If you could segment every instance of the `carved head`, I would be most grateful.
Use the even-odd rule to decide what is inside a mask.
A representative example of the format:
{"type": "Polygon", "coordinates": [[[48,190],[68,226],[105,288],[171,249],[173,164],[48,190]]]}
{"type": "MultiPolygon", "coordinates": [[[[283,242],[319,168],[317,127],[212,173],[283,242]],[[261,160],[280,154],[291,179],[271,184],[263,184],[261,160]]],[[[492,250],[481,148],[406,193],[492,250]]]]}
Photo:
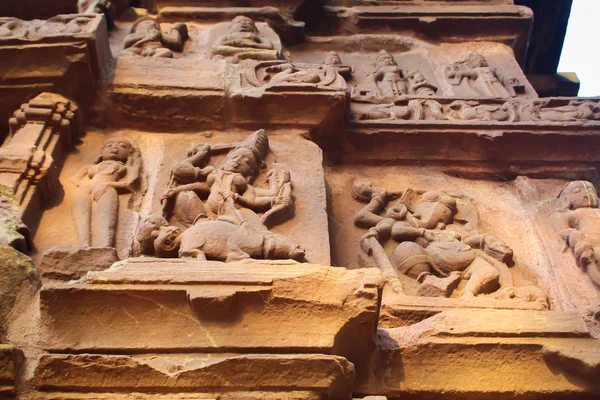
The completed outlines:
{"type": "Polygon", "coordinates": [[[456,200],[450,196],[440,192],[429,191],[423,194],[420,202],[416,207],[413,216],[417,221],[419,227],[430,229],[445,229],[446,225],[452,222],[453,218],[457,211],[457,207],[456,200]]]}
{"type": "Polygon", "coordinates": [[[507,243],[503,240],[495,236],[490,235],[486,235],[486,238],[483,243],[483,250],[488,254],[492,256],[493,258],[506,264],[511,262],[513,258],[513,251],[507,243]]]}
{"type": "Polygon", "coordinates": [[[138,231],[136,239],[140,247],[140,253],[147,255],[155,255],[154,246],[154,241],[159,235],[159,231],[161,227],[167,227],[169,222],[159,214],[153,214],[146,218],[142,223],[138,231]]]}
{"type": "Polygon", "coordinates": [[[587,181],[572,181],[565,185],[559,194],[558,197],[563,207],[572,210],[580,208],[598,208],[598,198],[596,190],[592,183],[587,181]]]}
{"type": "Polygon", "coordinates": [[[119,137],[109,139],[105,142],[102,148],[100,160],[103,161],[109,160],[118,161],[125,163],[127,161],[133,150],[133,145],[126,138],[119,137]]]}
{"type": "Polygon", "coordinates": [[[249,177],[257,175],[260,168],[264,166],[264,162],[269,150],[269,143],[266,131],[261,129],[253,134],[229,153],[222,169],[226,171],[238,173],[245,177],[249,177]]]}
{"type": "Polygon", "coordinates": [[[150,17],[144,17],[137,20],[132,26],[130,33],[140,32],[147,33],[160,33],[160,26],[158,22],[154,19],[150,17]]]}
{"type": "Polygon", "coordinates": [[[293,242],[288,238],[279,234],[267,233],[265,238],[264,247],[264,254],[266,259],[292,259],[299,262],[303,262],[305,259],[305,249],[299,245],[293,242]]]}
{"type": "Polygon", "coordinates": [[[472,52],[469,56],[467,60],[467,65],[471,68],[483,67],[487,67],[489,66],[487,61],[485,57],[479,53],[477,52],[472,52]]]}
{"type": "Polygon", "coordinates": [[[328,53],[326,58],[324,64],[330,66],[341,65],[342,63],[340,56],[334,51],[332,51],[328,53]]]}
{"type": "Polygon", "coordinates": [[[414,86],[426,83],[426,80],[424,76],[421,72],[417,71],[412,73],[408,76],[408,78],[409,82],[414,86]]]}
{"type": "Polygon", "coordinates": [[[231,22],[229,28],[229,33],[242,32],[248,32],[256,34],[260,33],[259,32],[257,26],[253,20],[245,16],[240,15],[234,18],[231,22]]]}
{"type": "Polygon", "coordinates": [[[159,227],[157,236],[154,241],[154,252],[157,257],[162,258],[177,258],[181,242],[181,232],[179,228],[172,226],[162,226],[159,227]]]}
{"type": "Polygon", "coordinates": [[[378,54],[376,60],[376,65],[377,67],[386,66],[392,66],[397,65],[393,56],[386,51],[385,50],[381,50],[378,54]]]}

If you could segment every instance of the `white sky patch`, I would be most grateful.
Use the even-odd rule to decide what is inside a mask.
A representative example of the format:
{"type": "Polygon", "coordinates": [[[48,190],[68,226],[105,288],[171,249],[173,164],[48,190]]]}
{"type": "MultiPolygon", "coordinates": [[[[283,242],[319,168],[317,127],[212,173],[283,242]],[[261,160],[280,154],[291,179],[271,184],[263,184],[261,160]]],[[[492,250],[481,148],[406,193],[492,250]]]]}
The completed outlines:
{"type": "Polygon", "coordinates": [[[581,84],[579,95],[581,97],[600,96],[600,46],[598,42],[598,26],[600,23],[600,0],[574,0],[569,20],[566,36],[558,69],[559,72],[576,72],[581,84]]]}

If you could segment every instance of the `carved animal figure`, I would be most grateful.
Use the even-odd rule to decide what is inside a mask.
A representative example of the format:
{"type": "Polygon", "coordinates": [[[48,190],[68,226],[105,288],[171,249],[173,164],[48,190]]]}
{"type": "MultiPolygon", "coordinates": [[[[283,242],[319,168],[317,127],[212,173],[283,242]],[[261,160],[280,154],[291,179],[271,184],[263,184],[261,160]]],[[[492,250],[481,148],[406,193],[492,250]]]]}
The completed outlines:
{"type": "Polygon", "coordinates": [[[201,259],[209,259],[227,262],[251,258],[258,259],[291,259],[302,261],[305,255],[304,249],[284,236],[266,231],[257,231],[245,225],[237,225],[224,221],[214,220],[197,221],[197,223],[182,233],[179,253],[179,257],[193,257],[201,259]]]}

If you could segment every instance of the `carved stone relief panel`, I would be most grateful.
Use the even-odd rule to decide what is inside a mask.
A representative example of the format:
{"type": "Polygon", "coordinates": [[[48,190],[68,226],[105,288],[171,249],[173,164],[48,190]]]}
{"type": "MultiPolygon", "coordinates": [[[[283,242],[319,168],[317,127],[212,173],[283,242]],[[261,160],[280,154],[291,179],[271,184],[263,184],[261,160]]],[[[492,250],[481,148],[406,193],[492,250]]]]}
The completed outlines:
{"type": "MultiPolygon", "coordinates": [[[[162,134],[134,131],[89,132],[78,152],[67,158],[60,180],[64,188],[64,196],[60,204],[44,213],[36,238],[36,246],[40,255],[46,253],[47,277],[60,278],[77,275],[66,262],[62,271],[56,260],[60,258],[48,249],[60,245],[55,251],[72,260],[83,260],[90,256],[76,249],[81,248],[96,252],[96,259],[115,261],[114,255],[108,250],[100,255],[98,248],[115,249],[121,259],[137,254],[153,257],[190,257],[222,261],[232,261],[244,259],[290,259],[328,265],[330,261],[324,183],[320,151],[317,146],[289,131],[269,133],[246,131],[175,134],[162,134]]],[[[95,263],[93,269],[104,269],[95,263]]]]}
{"type": "Polygon", "coordinates": [[[376,267],[381,270],[387,282],[384,297],[384,304],[411,304],[416,307],[474,307],[546,309],[549,305],[545,292],[538,287],[531,265],[541,262],[541,255],[532,253],[530,247],[540,245],[534,237],[523,237],[522,232],[531,231],[531,223],[521,217],[523,210],[509,184],[463,180],[438,172],[432,167],[395,167],[345,166],[328,168],[327,180],[332,188],[332,221],[331,228],[334,263],[352,268],[376,267]]]}

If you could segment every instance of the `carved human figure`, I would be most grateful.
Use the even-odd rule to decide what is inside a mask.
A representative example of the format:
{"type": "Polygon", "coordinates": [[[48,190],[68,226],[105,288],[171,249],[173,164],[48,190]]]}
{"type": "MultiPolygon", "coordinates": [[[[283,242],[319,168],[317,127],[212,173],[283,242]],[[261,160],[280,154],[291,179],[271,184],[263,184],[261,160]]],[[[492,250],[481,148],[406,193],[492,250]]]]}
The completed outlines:
{"type": "Polygon", "coordinates": [[[74,34],[84,32],[84,27],[90,23],[90,16],[81,16],[73,17],[69,15],[58,15],[47,20],[38,25],[33,24],[32,28],[29,33],[30,36],[36,34],[42,36],[61,34],[74,34]]]}
{"type": "Polygon", "coordinates": [[[551,224],[559,236],[572,251],[578,264],[590,277],[595,284],[600,285],[600,212],[598,198],[595,187],[589,181],[573,181],[564,186],[558,196],[558,206],[550,217],[551,224]]]}
{"type": "Polygon", "coordinates": [[[451,85],[466,88],[474,95],[489,97],[500,97],[505,98],[512,97],[503,84],[502,79],[495,70],[490,67],[485,57],[477,52],[473,52],[468,56],[467,60],[455,63],[447,67],[445,71],[451,85]]]}
{"type": "Polygon", "coordinates": [[[23,36],[25,33],[22,28],[26,25],[26,22],[16,18],[4,18],[0,23],[0,38],[6,38],[10,37],[23,36]]]}
{"type": "Polygon", "coordinates": [[[188,39],[188,34],[187,25],[182,23],[176,23],[172,25],[168,32],[161,31],[161,27],[157,21],[150,17],[144,17],[137,20],[133,25],[129,35],[125,38],[124,45],[124,49],[121,54],[124,55],[137,55],[145,57],[166,58],[173,58],[173,51],[179,52],[183,51],[184,42],[188,39]]]}
{"type": "Polygon", "coordinates": [[[434,96],[437,91],[437,87],[429,83],[421,72],[416,71],[411,73],[407,77],[408,81],[409,93],[417,96],[428,97],[434,96]]]}
{"type": "Polygon", "coordinates": [[[586,100],[571,100],[567,105],[559,106],[552,106],[550,100],[535,100],[523,106],[523,112],[526,118],[536,121],[569,122],[589,120],[600,120],[600,106],[597,102],[586,100]]]}
{"type": "Polygon", "coordinates": [[[374,70],[369,76],[373,83],[377,89],[377,95],[382,97],[406,95],[408,92],[408,86],[402,70],[398,65],[391,54],[384,50],[381,50],[377,56],[374,70]]]}
{"type": "Polygon", "coordinates": [[[457,100],[445,107],[447,116],[451,120],[467,120],[490,121],[499,121],[497,122],[507,121],[514,122],[518,120],[518,115],[514,105],[507,103],[501,104],[481,104],[476,101],[469,101],[457,100]]]}
{"type": "Polygon", "coordinates": [[[462,297],[470,297],[482,294],[490,294],[499,288],[512,286],[512,278],[507,266],[512,260],[512,249],[501,239],[478,231],[478,216],[475,210],[471,208],[459,210],[456,199],[442,192],[430,191],[419,194],[408,188],[404,193],[388,193],[384,188],[373,188],[369,182],[356,181],[352,193],[356,199],[369,203],[355,216],[355,224],[360,227],[370,229],[361,240],[361,248],[368,255],[374,258],[395,291],[402,293],[401,287],[396,274],[403,274],[421,282],[427,277],[441,279],[457,273],[468,280],[462,292],[462,297]],[[389,260],[381,245],[390,238],[399,243],[389,260]],[[387,208],[389,201],[401,197],[395,206],[387,208]],[[385,216],[380,215],[385,209],[385,216]],[[477,261],[483,257],[484,262],[477,261]]]}
{"type": "Polygon", "coordinates": [[[381,104],[372,106],[364,112],[358,114],[358,120],[365,120],[422,120],[424,117],[424,112],[423,103],[417,100],[410,100],[406,106],[397,105],[393,103],[389,104],[381,104]]]}
{"type": "Polygon", "coordinates": [[[205,144],[195,146],[190,152],[188,158],[174,166],[172,170],[172,183],[161,199],[163,206],[163,215],[183,227],[194,225],[198,220],[210,216],[214,219],[218,218],[236,224],[248,223],[258,230],[266,230],[263,222],[268,224],[284,214],[291,215],[293,208],[289,170],[281,164],[273,164],[267,175],[269,188],[265,189],[252,186],[252,182],[265,165],[264,161],[269,151],[269,143],[267,133],[260,129],[235,147],[212,148],[205,144]],[[223,150],[230,150],[224,163],[219,169],[207,165],[210,155],[223,150]],[[256,213],[263,213],[262,222],[256,213]],[[204,202],[200,197],[207,198],[204,202]]]}
{"type": "Polygon", "coordinates": [[[72,203],[72,210],[77,234],[80,244],[84,246],[103,247],[114,247],[119,211],[119,193],[126,192],[133,192],[139,179],[141,160],[138,152],[128,140],[124,138],[118,137],[107,140],[102,147],[101,154],[95,164],[82,166],[72,178],[72,182],[77,188],[74,192],[72,203]]]}
{"type": "Polygon", "coordinates": [[[213,47],[213,55],[230,56],[234,56],[238,60],[248,59],[259,60],[274,60],[278,58],[272,41],[262,36],[253,20],[245,16],[237,16],[231,22],[229,26],[228,33],[217,39],[213,47]]]}
{"type": "Polygon", "coordinates": [[[256,64],[246,75],[248,81],[254,86],[259,87],[264,84],[275,85],[307,85],[325,87],[332,85],[342,73],[349,77],[349,67],[342,65],[338,55],[334,52],[331,52],[323,64],[293,63],[281,61],[273,61],[256,64]],[[264,68],[264,73],[258,72],[264,68]]]}

